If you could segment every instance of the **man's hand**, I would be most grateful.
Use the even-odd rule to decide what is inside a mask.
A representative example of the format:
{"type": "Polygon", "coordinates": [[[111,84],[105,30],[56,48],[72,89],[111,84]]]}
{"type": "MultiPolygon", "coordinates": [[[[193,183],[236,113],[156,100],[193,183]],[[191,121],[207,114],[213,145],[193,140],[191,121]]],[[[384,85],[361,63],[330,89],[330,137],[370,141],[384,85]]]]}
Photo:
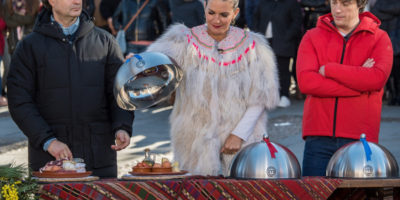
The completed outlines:
{"type": "Polygon", "coordinates": [[[325,65],[321,66],[319,69],[319,73],[323,76],[325,77],[325,65]]]}
{"type": "Polygon", "coordinates": [[[65,143],[61,142],[56,139],[57,140],[52,141],[49,146],[48,148],[48,152],[54,157],[56,158],[56,160],[64,159],[68,159],[69,160],[73,158],[73,156],[69,148],[65,143]]]}
{"type": "Polygon", "coordinates": [[[116,151],[122,150],[123,149],[127,147],[130,143],[130,138],[128,133],[124,130],[118,130],[116,133],[116,145],[111,145],[111,148],[116,151]]]}
{"type": "Polygon", "coordinates": [[[243,140],[239,137],[233,134],[230,134],[225,141],[225,142],[223,146],[220,151],[220,153],[229,154],[235,154],[236,152],[240,150],[243,140]]]}
{"type": "Polygon", "coordinates": [[[372,58],[368,58],[364,63],[362,67],[369,68],[373,67],[375,63],[374,59],[372,58]]]}

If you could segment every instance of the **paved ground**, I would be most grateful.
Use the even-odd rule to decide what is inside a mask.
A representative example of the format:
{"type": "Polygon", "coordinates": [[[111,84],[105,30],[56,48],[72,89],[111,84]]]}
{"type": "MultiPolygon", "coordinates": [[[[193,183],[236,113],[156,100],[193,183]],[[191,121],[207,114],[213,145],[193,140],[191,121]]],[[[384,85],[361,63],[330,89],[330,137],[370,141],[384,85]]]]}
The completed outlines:
{"type": "MultiPolygon", "coordinates": [[[[119,176],[126,174],[135,163],[143,159],[143,149],[149,148],[156,154],[156,158],[160,160],[164,157],[172,158],[172,154],[170,150],[170,143],[168,131],[169,130],[168,117],[171,111],[172,107],[158,107],[136,112],[136,117],[133,128],[134,132],[130,146],[126,149],[118,152],[119,176]]],[[[301,138],[301,126],[303,106],[303,101],[294,101],[290,107],[284,109],[280,108],[274,110],[269,113],[268,131],[272,141],[279,143],[289,148],[296,156],[301,163],[302,159],[302,154],[304,146],[304,142],[301,138]]],[[[7,108],[3,107],[0,110],[0,164],[4,164],[14,162],[18,164],[27,163],[27,146],[26,138],[20,131],[10,118],[7,108]]],[[[400,140],[400,107],[395,107],[383,106],[380,136],[380,144],[384,145],[400,162],[400,145],[398,145],[400,140]]]]}

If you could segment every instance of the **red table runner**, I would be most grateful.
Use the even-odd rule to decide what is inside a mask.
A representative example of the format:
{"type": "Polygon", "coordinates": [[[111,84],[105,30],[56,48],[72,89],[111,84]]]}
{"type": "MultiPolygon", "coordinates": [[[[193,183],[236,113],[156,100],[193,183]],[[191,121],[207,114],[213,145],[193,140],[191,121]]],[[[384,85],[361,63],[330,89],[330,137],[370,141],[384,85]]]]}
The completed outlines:
{"type": "Polygon", "coordinates": [[[257,180],[245,180],[229,179],[218,177],[201,177],[196,176],[183,179],[167,180],[127,181],[121,181],[111,180],[82,183],[58,183],[41,185],[39,195],[40,199],[67,199],[71,200],[80,199],[94,199],[98,200],[113,199],[124,199],[128,200],[135,199],[234,199],[304,199],[308,200],[313,199],[327,199],[340,184],[342,180],[319,177],[306,177],[301,179],[257,180]]]}

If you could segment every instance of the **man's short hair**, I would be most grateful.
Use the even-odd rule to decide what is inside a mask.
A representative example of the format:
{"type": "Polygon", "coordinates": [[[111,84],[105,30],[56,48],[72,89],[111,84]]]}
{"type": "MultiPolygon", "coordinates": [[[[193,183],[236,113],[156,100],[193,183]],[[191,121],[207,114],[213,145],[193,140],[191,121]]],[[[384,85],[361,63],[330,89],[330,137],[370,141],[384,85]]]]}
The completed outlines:
{"type": "Polygon", "coordinates": [[[360,13],[363,12],[368,2],[368,0],[356,0],[357,4],[357,5],[360,9],[359,10],[360,13]]]}
{"type": "MultiPolygon", "coordinates": [[[[364,10],[368,1],[369,0],[355,0],[357,4],[357,5],[359,8],[359,13],[362,13],[364,10]]],[[[354,0],[337,0],[335,1],[340,1],[342,3],[348,2],[352,2],[354,0]]],[[[333,0],[329,0],[330,3],[333,0]]]]}

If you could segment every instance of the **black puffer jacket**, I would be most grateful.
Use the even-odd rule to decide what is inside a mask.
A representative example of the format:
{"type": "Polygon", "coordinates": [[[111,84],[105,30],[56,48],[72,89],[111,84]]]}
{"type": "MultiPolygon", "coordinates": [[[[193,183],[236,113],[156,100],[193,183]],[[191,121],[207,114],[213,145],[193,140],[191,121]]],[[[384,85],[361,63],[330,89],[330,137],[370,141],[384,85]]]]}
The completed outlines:
{"type": "Polygon", "coordinates": [[[375,4],[371,11],[374,15],[375,15],[380,19],[382,23],[380,27],[388,33],[392,43],[394,55],[399,56],[400,54],[400,1],[398,0],[378,0],[375,4]]]}
{"type": "MultiPolygon", "coordinates": [[[[32,33],[19,43],[11,61],[11,67],[8,79],[8,94],[10,115],[29,140],[29,165],[33,170],[37,170],[50,160],[55,160],[49,153],[43,151],[42,144],[50,138],[55,137],[68,145],[75,157],[85,158],[88,170],[116,165],[116,154],[109,146],[114,143],[116,130],[122,129],[131,134],[133,113],[122,110],[117,106],[113,96],[113,86],[115,74],[123,62],[122,54],[117,44],[110,34],[94,26],[93,22],[89,20],[89,16],[84,12],[80,17],[80,25],[71,44],[63,33],[58,24],[50,20],[51,11],[44,9],[39,15],[32,33]]],[[[113,171],[109,176],[116,176],[113,171]]]]}

